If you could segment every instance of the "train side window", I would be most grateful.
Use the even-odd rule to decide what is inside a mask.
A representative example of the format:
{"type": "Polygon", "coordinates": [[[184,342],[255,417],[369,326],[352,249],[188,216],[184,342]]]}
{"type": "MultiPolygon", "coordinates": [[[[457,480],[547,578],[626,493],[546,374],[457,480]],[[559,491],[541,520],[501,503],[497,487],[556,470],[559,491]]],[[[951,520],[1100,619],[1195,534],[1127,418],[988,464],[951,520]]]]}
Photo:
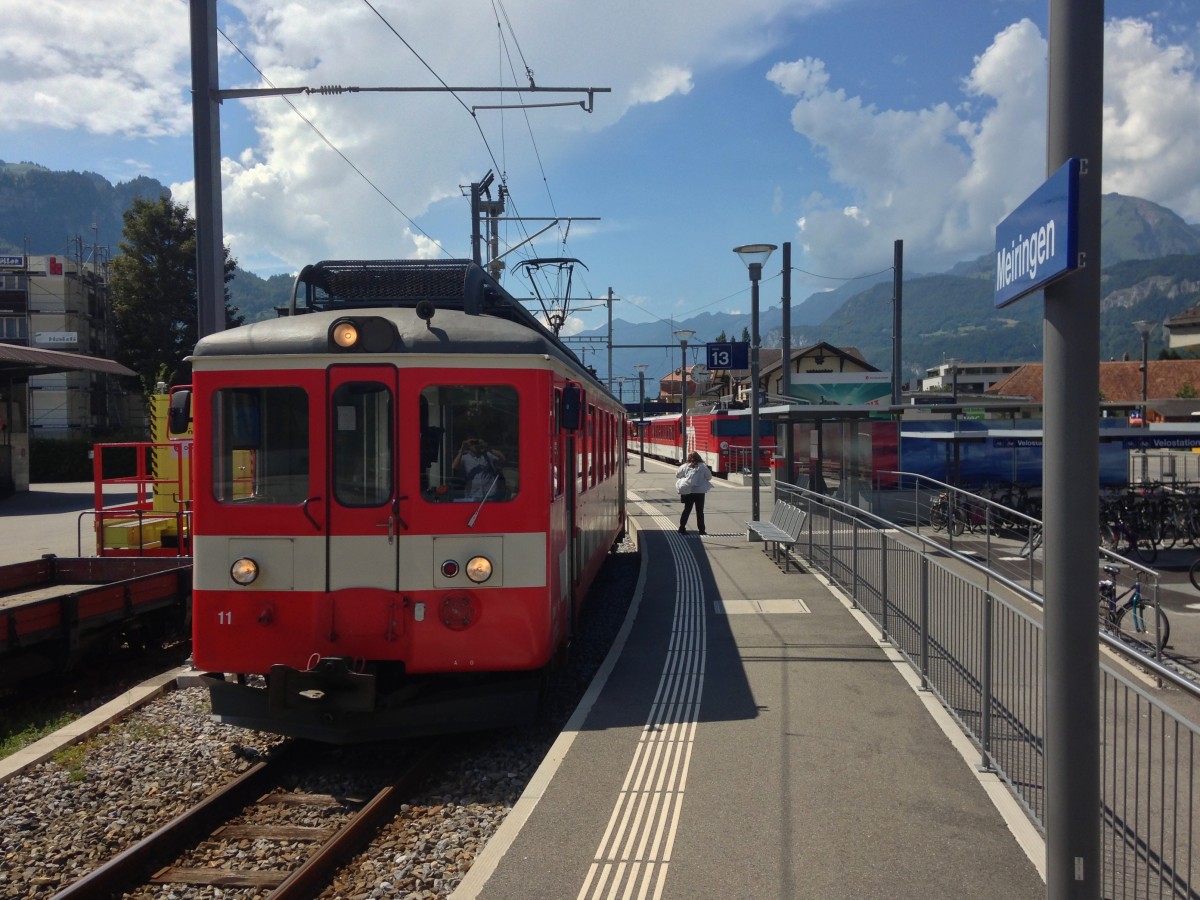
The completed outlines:
{"type": "Polygon", "coordinates": [[[302,503],[309,495],[309,406],[307,393],[298,387],[226,388],[215,392],[213,399],[213,496],[221,503],[246,502],[282,504],[302,503]]]}
{"type": "Polygon", "coordinates": [[[564,456],[565,438],[560,431],[559,411],[562,404],[562,388],[556,388],[553,395],[554,400],[550,414],[550,437],[551,480],[552,496],[556,498],[562,496],[565,489],[564,482],[565,460],[564,456]]]}
{"type": "Polygon", "coordinates": [[[333,462],[332,468],[334,497],[344,506],[378,506],[390,502],[393,495],[393,460],[392,394],[386,385],[374,382],[351,382],[339,386],[334,392],[332,412],[333,462]]]}
{"type": "Polygon", "coordinates": [[[433,431],[440,444],[438,453],[424,453],[420,459],[422,495],[433,502],[478,502],[485,498],[491,503],[512,500],[521,490],[519,415],[520,410],[518,392],[512,385],[433,385],[422,389],[420,399],[426,432],[433,431]]]}

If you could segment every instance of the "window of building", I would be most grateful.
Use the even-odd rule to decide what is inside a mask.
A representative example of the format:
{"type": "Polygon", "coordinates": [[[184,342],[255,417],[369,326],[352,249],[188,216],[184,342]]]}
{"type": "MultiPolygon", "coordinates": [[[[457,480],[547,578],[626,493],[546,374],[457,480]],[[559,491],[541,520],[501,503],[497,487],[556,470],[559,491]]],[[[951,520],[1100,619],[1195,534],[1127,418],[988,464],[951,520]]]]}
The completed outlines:
{"type": "Polygon", "coordinates": [[[28,337],[27,317],[23,316],[0,316],[0,340],[11,341],[26,341],[28,337]]]}

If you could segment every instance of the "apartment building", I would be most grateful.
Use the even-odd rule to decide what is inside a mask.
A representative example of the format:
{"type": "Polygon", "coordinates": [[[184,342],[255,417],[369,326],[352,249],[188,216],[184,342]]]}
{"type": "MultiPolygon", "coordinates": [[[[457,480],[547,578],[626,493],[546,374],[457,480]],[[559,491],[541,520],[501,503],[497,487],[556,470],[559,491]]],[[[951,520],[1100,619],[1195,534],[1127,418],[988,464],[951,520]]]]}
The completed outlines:
{"type": "MultiPolygon", "coordinates": [[[[39,350],[52,350],[101,359],[113,359],[115,343],[107,285],[107,261],[96,260],[95,248],[84,248],[77,257],[55,255],[33,256],[0,256],[0,343],[39,350]]],[[[90,440],[109,435],[129,424],[131,409],[136,416],[141,402],[135,395],[132,407],[128,384],[108,372],[76,369],[45,374],[31,374],[24,384],[25,396],[7,398],[17,404],[30,438],[72,438],[90,440]]],[[[16,394],[21,386],[15,383],[10,389],[16,394]]]]}

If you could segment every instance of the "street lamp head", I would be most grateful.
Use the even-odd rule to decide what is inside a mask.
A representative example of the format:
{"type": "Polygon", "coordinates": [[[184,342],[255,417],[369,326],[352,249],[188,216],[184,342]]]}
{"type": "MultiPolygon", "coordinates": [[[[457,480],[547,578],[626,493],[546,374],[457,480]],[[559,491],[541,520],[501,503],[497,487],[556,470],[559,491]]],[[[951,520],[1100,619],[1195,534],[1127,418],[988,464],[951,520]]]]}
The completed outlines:
{"type": "Polygon", "coordinates": [[[645,370],[648,368],[648,364],[636,364],[633,366],[640,375],[644,374],[645,370]]]}
{"type": "Polygon", "coordinates": [[[750,244],[737,247],[733,250],[742,260],[747,267],[753,274],[756,266],[759,273],[771,254],[777,247],[772,244],[750,244]]]}
{"type": "Polygon", "coordinates": [[[1133,323],[1135,328],[1143,338],[1147,338],[1153,331],[1157,327],[1158,323],[1154,321],[1146,320],[1140,320],[1133,323]]]}
{"type": "Polygon", "coordinates": [[[679,339],[681,346],[686,347],[689,340],[694,337],[696,332],[694,330],[684,329],[673,331],[674,336],[679,339]]]}

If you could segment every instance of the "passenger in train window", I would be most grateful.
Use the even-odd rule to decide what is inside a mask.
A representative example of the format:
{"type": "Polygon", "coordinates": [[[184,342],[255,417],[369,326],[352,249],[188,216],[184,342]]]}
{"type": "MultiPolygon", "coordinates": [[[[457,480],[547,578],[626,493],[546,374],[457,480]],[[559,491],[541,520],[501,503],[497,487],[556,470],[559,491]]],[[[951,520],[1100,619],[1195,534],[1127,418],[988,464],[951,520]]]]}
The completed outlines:
{"type": "Polygon", "coordinates": [[[464,497],[471,499],[482,499],[486,496],[494,500],[507,499],[507,489],[502,467],[506,460],[500,451],[490,447],[484,440],[476,438],[469,438],[463,442],[452,463],[452,467],[456,472],[460,472],[463,482],[464,497]]]}

